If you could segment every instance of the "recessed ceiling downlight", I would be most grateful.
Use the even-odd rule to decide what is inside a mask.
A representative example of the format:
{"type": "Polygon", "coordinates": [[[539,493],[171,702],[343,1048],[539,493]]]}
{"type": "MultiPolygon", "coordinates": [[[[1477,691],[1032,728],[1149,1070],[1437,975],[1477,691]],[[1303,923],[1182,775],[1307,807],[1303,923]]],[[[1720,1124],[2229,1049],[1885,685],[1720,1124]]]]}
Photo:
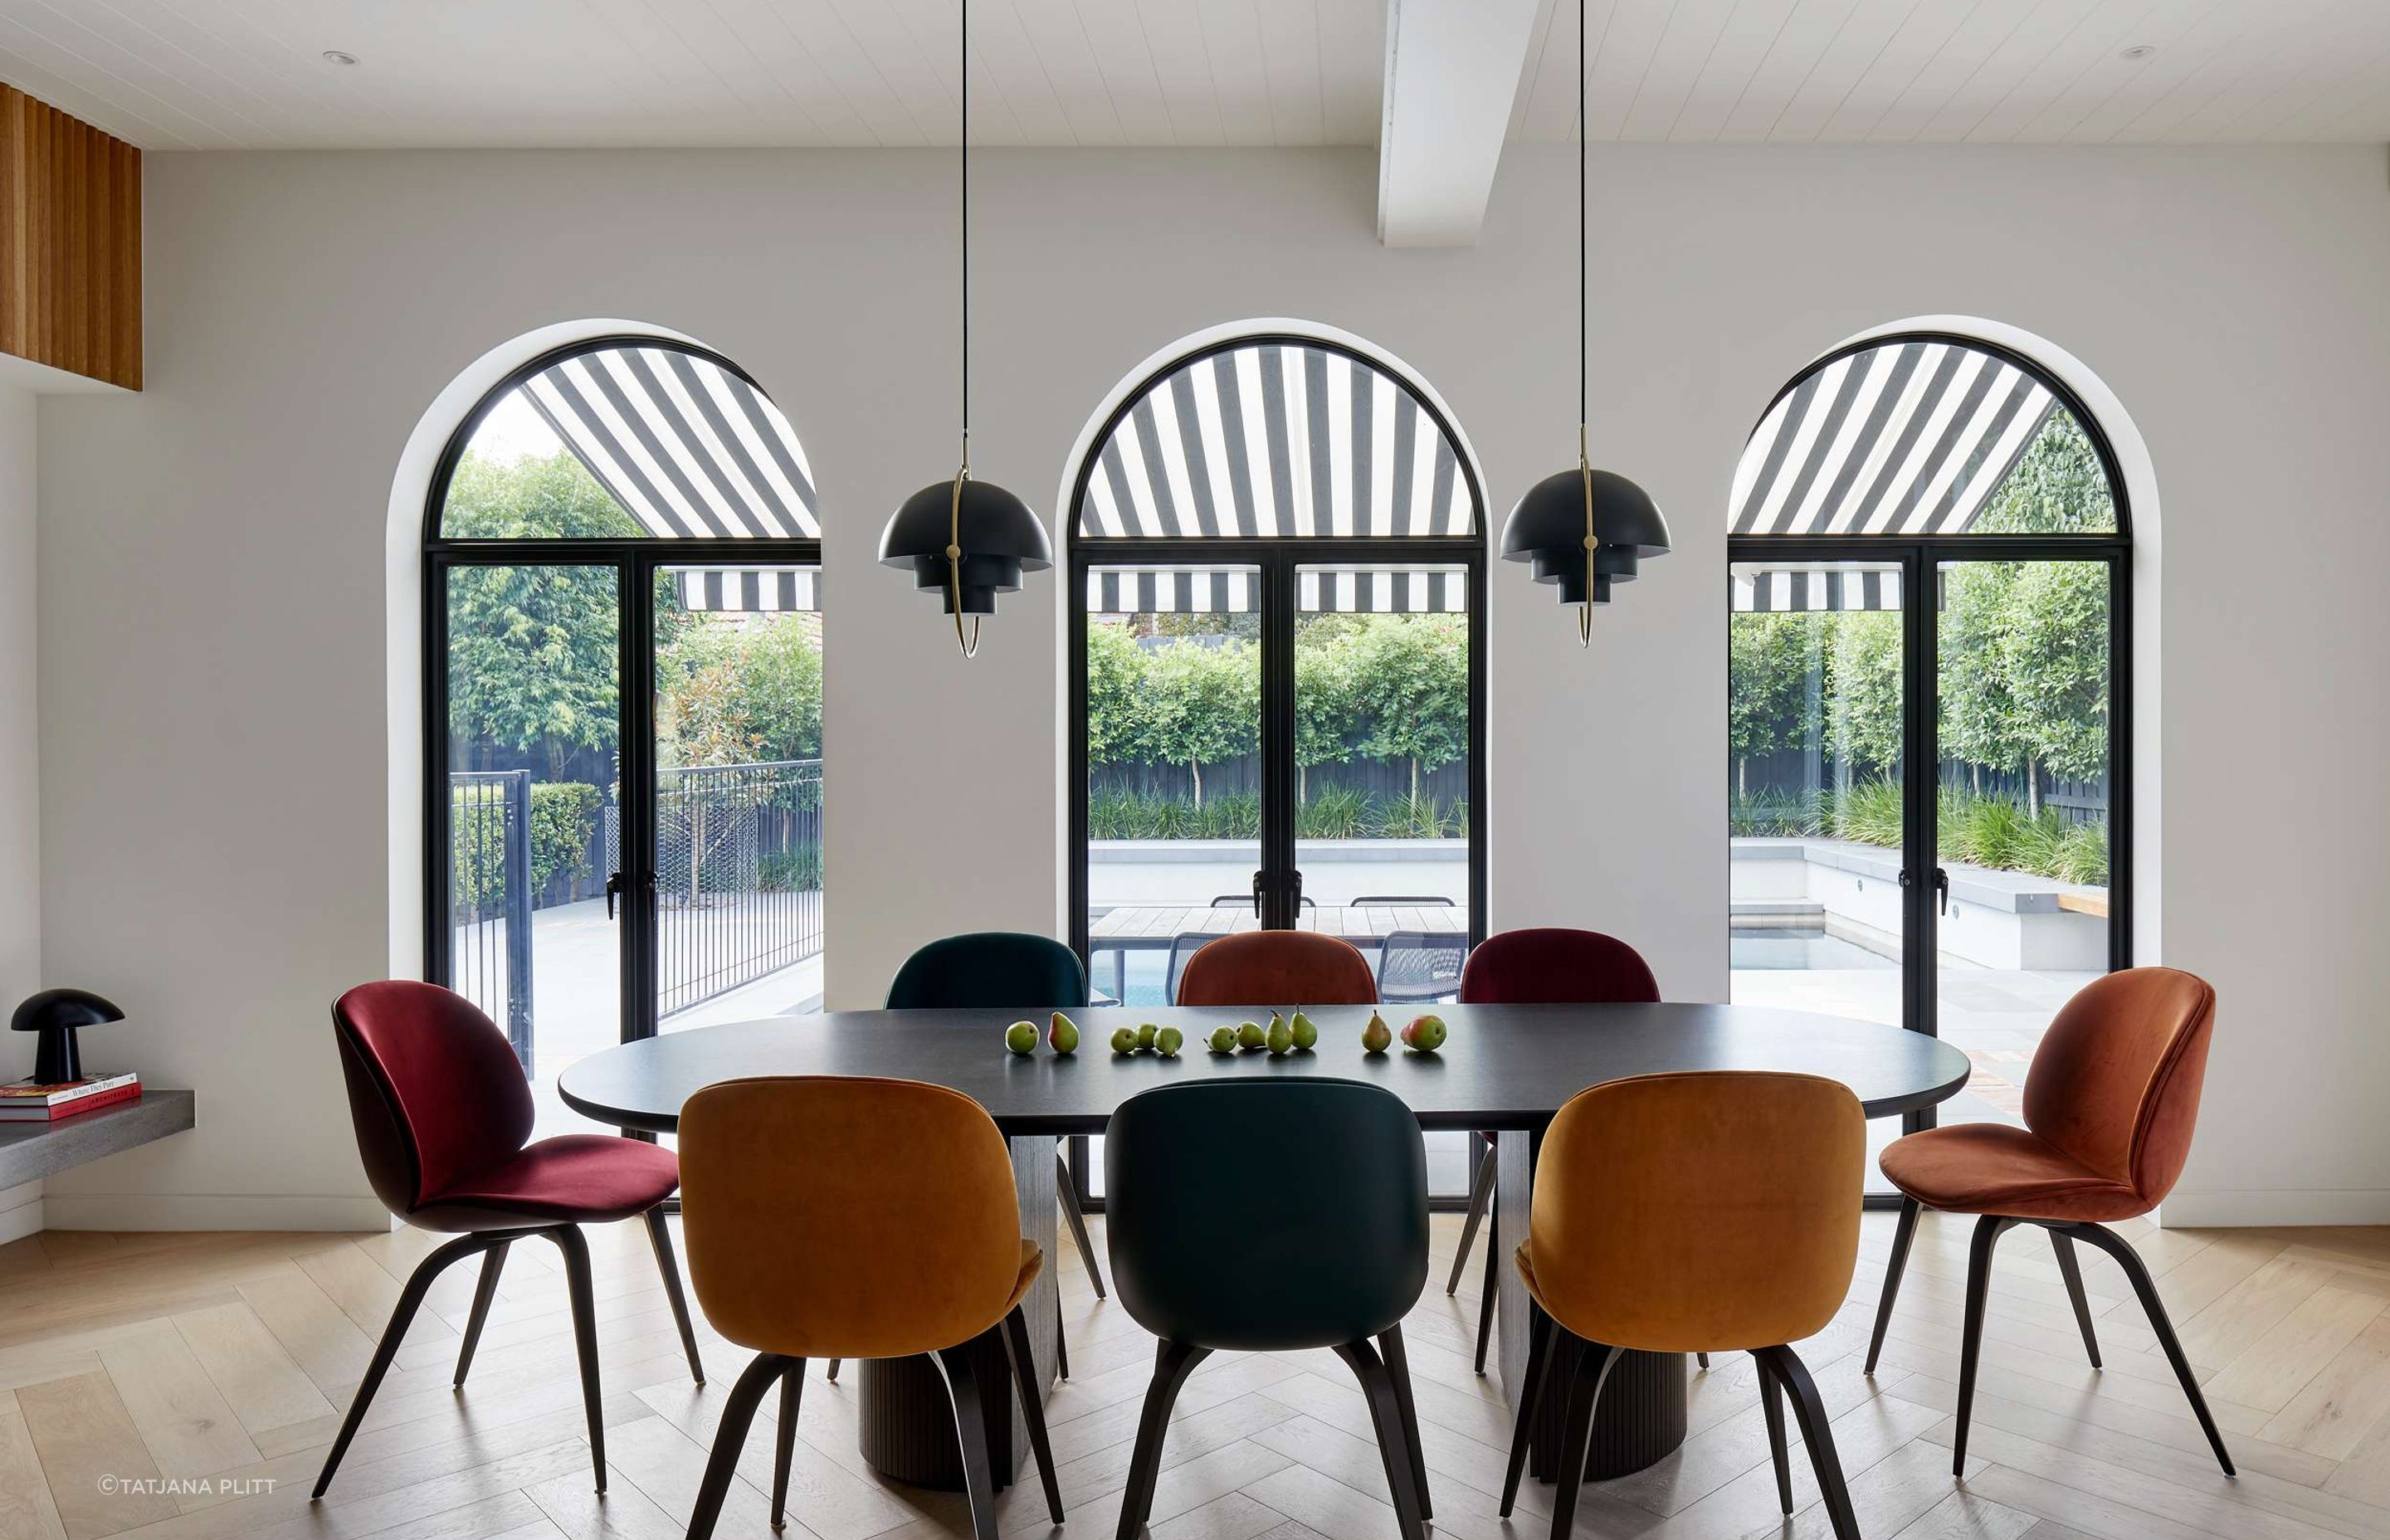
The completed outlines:
{"type": "Polygon", "coordinates": [[[358,65],[359,61],[358,57],[342,50],[329,49],[322,52],[321,58],[333,65],[346,67],[358,65]]]}

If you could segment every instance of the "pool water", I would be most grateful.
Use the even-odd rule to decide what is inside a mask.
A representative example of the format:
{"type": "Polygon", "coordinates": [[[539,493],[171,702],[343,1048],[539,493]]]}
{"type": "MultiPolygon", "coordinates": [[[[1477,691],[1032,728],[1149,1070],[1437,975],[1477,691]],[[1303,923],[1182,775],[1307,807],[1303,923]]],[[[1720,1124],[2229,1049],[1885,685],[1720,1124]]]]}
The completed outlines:
{"type": "Polygon", "coordinates": [[[1735,970],[1811,970],[1897,969],[1898,962],[1847,941],[1826,934],[1822,929],[1732,929],[1729,940],[1730,968],[1735,970]]]}

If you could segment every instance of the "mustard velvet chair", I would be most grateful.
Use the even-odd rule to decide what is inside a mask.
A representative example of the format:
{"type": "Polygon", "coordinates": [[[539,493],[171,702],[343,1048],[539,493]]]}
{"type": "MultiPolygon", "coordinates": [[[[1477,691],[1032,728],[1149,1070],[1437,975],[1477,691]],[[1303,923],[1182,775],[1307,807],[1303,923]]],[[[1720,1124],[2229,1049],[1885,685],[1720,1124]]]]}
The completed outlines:
{"type": "Polygon", "coordinates": [[[1534,1305],[1530,1356],[1499,1512],[1511,1514],[1532,1431],[1564,1334],[1585,1345],[1569,1386],[1553,1508],[1554,1540],[1570,1535],[1602,1384],[1623,1353],[1749,1352],[1756,1364],[1781,1507],[1793,1511],[1781,1400],[1789,1393],[1837,1540],[1857,1540],[1857,1527],[1823,1405],[1808,1371],[1790,1344],[1822,1330],[1844,1301],[1855,1268],[1862,1199],[1865,1121],[1859,1102],[1844,1084],[1818,1077],[1783,1073],[1723,1072],[1645,1076],[1588,1088],[1557,1112],[1541,1147],[1530,1208],[1529,1236],[1513,1256],[1534,1305]]]}
{"type": "Polygon", "coordinates": [[[704,1315],[726,1340],[758,1353],[729,1394],[690,1520],[689,1540],[711,1535],[761,1398],[777,1382],[780,1392],[772,1517],[781,1526],[806,1358],[929,1356],[944,1377],[954,1407],[975,1540],[996,1540],[995,1482],[980,1393],[967,1348],[991,1333],[1001,1339],[1053,1521],[1063,1518],[1022,1301],[1043,1264],[1038,1247],[1021,1237],[1013,1171],[1006,1141],[983,1108],[954,1090],[905,1080],[821,1076],[758,1078],[710,1085],[684,1105],[679,1128],[684,1236],[691,1283],[704,1315]]]}
{"type": "Polygon", "coordinates": [[[2152,967],[2119,970],[2088,983],[2061,1008],[2036,1052],[2024,1089],[2024,1128],[1994,1123],[1954,1124],[1909,1135],[1884,1149],[1879,1165],[1904,1197],[1865,1369],[1874,1373],[1921,1209],[1979,1215],[1971,1245],[1954,1441],[1954,1472],[1962,1475],[1994,1249],[2002,1234],[2020,1223],[2047,1231],[2093,1368],[2102,1365],[2074,1247],[2078,1240],[2107,1252],[2125,1272],[2223,1470],[2233,1477],[2236,1469],[2150,1275],[2129,1242],[2105,1226],[2148,1213],[2170,1192],[2187,1160],[2200,1100],[2215,1012],[2215,992],[2203,979],[2178,969],[2152,967]]]}

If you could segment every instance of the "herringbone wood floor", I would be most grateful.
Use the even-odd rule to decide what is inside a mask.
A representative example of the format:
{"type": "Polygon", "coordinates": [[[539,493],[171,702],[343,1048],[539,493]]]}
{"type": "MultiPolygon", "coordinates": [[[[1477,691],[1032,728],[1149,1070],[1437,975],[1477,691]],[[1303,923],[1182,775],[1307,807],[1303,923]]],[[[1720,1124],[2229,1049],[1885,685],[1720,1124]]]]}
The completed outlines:
{"type": "MultiPolygon", "coordinates": [[[[314,1535],[408,1540],[680,1534],[722,1397],[745,1355],[708,1335],[709,1390],[690,1386],[644,1237],[632,1226],[595,1231],[611,1482],[603,1502],[592,1495],[563,1289],[548,1247],[517,1246],[467,1391],[448,1387],[473,1279],[462,1268],[437,1290],[326,1503],[310,1506],[306,1492],[402,1278],[428,1246],[421,1236],[45,1234],[0,1249],[0,1537],[314,1535]],[[249,1483],[177,1493],[120,1489],[148,1477],[249,1483]]],[[[2085,1251],[2108,1368],[2088,1370],[2046,1241],[2024,1231],[2004,1239],[1966,1483],[1947,1469],[1967,1222],[1926,1217],[1884,1361],[1871,1382],[1858,1372],[1891,1218],[1870,1214],[1851,1303],[1804,1352],[1824,1393],[1865,1533],[1883,1539],[2390,1536],[2390,1231],[2173,1232],[2129,1227],[2160,1281],[2243,1472],[2236,1483],[2218,1473],[2118,1272],[2085,1251]]],[[[1214,1358],[1181,1397],[1152,1518],[1155,1540],[1389,1540],[1394,1531],[1360,1397],[1342,1367],[1326,1354],[1214,1358]]],[[[1693,1380],[1691,1437],[1660,1467],[1589,1492],[1578,1534],[1682,1537],[1827,1534],[1803,1456],[1795,1451],[1797,1516],[1780,1519],[1749,1361],[1734,1358],[1693,1380]]],[[[1435,1277],[1407,1328],[1440,1533],[1464,1540],[1544,1536],[1548,1494],[1531,1485],[1511,1525],[1495,1517],[1508,1428],[1496,1382],[1470,1371],[1477,1259],[1458,1299],[1440,1291],[1458,1221],[1439,1216],[1435,1277]]],[[[1066,1242],[1060,1263],[1074,1378],[1054,1390],[1049,1414],[1072,1534],[1110,1536],[1152,1347],[1117,1304],[1097,1302],[1066,1242]]],[[[852,1386],[829,1387],[815,1369],[803,1404],[790,1534],[811,1540],[914,1540],[968,1533],[960,1498],[880,1485],[856,1455],[852,1386]]],[[[771,1455],[760,1420],[720,1534],[763,1538],[771,1455]]],[[[1005,1496],[1004,1531],[1020,1540],[1048,1532],[1033,1481],[1005,1496]]]]}

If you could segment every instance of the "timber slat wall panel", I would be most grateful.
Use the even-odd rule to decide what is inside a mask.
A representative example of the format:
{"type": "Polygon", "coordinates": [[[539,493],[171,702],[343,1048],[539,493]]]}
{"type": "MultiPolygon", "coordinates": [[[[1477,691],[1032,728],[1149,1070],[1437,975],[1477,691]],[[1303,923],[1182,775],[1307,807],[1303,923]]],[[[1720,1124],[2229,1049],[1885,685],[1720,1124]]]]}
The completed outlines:
{"type": "Polygon", "coordinates": [[[10,86],[0,84],[0,351],[138,391],[142,384],[141,151],[10,86]]]}

